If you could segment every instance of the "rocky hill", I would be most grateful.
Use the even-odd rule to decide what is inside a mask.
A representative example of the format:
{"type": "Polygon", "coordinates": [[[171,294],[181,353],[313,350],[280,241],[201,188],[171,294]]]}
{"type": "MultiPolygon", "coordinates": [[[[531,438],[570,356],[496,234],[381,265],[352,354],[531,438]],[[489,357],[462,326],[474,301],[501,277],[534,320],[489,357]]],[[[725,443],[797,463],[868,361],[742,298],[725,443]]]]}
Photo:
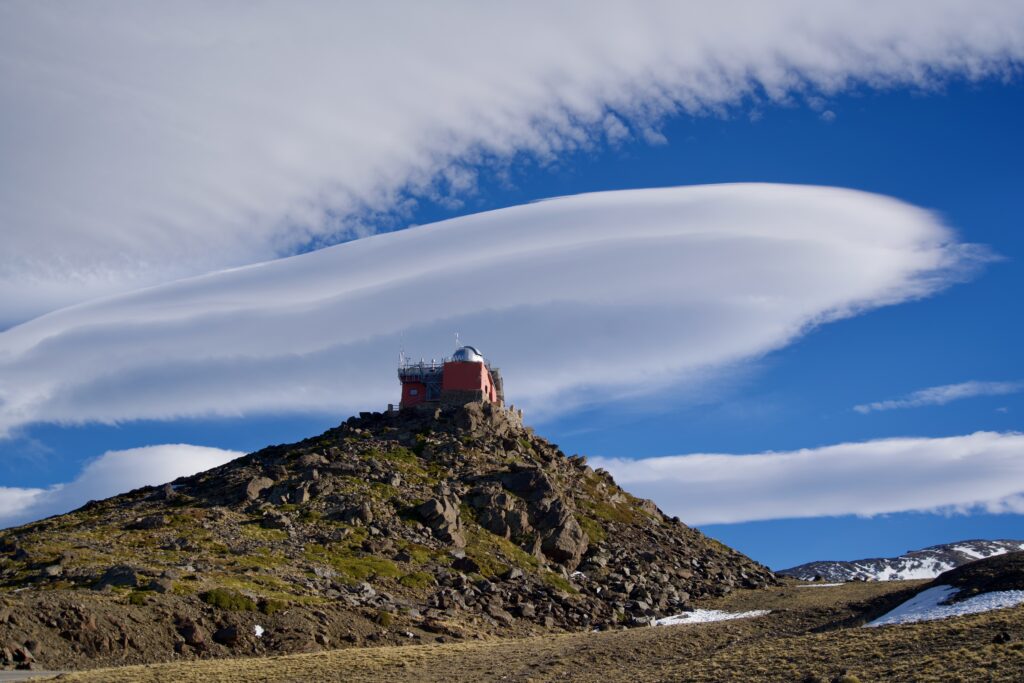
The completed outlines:
{"type": "Polygon", "coordinates": [[[1024,591],[1024,551],[997,554],[985,559],[963,565],[944,573],[926,587],[949,586],[956,588],[958,592],[953,600],[961,601],[980,594],[1003,591],[1024,591]]]}
{"type": "Polygon", "coordinates": [[[653,618],[684,610],[694,600],[774,583],[774,576],[764,567],[662,513],[652,502],[635,498],[618,487],[606,472],[589,468],[584,457],[569,457],[524,426],[514,411],[473,403],[458,408],[362,414],[319,436],[295,444],[270,447],[204,473],[87,505],[74,512],[0,533],[0,664],[64,668],[200,657],[298,652],[352,645],[419,642],[649,624],[653,618]]]}
{"type": "Polygon", "coordinates": [[[956,543],[936,545],[892,558],[874,558],[851,561],[817,561],[778,571],[777,574],[809,581],[820,580],[835,582],[862,580],[874,581],[931,579],[949,570],[974,561],[1024,549],[1024,541],[1002,540],[969,540],[956,543]]]}

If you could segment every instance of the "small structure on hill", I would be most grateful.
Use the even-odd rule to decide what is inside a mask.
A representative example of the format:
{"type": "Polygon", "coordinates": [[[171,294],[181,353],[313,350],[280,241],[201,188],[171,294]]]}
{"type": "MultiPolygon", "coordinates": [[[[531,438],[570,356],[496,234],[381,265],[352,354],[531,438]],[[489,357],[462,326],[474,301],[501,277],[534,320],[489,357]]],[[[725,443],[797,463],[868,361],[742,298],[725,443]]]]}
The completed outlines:
{"type": "Polygon", "coordinates": [[[406,408],[422,404],[461,405],[471,402],[482,402],[504,406],[504,394],[500,370],[488,363],[478,349],[471,346],[461,346],[448,358],[428,361],[422,360],[415,362],[409,361],[403,356],[398,369],[398,376],[402,385],[400,408],[406,408]]]}

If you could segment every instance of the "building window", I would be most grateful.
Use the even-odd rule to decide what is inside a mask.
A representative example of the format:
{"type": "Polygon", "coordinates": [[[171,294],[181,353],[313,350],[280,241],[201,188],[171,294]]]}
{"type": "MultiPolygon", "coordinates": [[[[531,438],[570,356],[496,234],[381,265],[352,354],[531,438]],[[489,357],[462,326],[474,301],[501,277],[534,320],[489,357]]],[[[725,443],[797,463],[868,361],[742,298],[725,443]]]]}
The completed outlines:
{"type": "Polygon", "coordinates": [[[409,395],[412,396],[417,396],[418,394],[418,389],[416,388],[411,388],[409,391],[409,395]]]}

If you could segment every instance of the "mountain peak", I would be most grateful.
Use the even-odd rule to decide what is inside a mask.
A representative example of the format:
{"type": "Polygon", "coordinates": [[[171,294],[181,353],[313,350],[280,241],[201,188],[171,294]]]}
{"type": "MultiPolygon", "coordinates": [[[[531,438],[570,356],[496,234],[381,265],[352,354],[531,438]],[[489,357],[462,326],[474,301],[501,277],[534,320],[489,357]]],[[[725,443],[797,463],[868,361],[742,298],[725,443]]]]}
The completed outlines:
{"type": "MultiPolygon", "coordinates": [[[[49,647],[49,666],[64,667],[106,661],[150,661],[173,646],[181,656],[283,652],[319,647],[316,643],[361,642],[370,637],[389,639],[463,637],[473,633],[519,634],[643,624],[688,607],[696,599],[774,583],[772,572],[620,489],[607,472],[589,467],[584,457],[569,456],[524,425],[519,412],[487,401],[361,414],[318,436],[294,444],[271,446],[200,474],[93,503],[77,511],[0,534],[0,589],[8,589],[1,600],[20,615],[17,628],[49,647]],[[98,641],[78,623],[100,618],[124,625],[129,614],[139,647],[127,653],[98,641]],[[224,629],[251,634],[228,644],[195,637],[196,629],[212,634],[224,629]],[[61,632],[80,634],[81,641],[67,642],[61,632]]],[[[17,629],[0,622],[0,642],[17,629]]]]}

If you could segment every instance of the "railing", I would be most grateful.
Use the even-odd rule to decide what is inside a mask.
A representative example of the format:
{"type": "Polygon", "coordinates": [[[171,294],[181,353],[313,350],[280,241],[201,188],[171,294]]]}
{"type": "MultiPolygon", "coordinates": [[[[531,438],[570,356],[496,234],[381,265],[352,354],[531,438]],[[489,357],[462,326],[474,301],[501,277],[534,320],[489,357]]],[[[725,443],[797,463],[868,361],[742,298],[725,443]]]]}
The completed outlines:
{"type": "MultiPolygon", "coordinates": [[[[434,359],[428,362],[424,360],[416,361],[410,361],[408,360],[400,362],[398,369],[400,371],[409,369],[410,370],[439,370],[443,369],[444,364],[453,361],[449,356],[438,361],[434,359]]],[[[495,368],[485,359],[483,362],[489,371],[501,370],[499,368],[495,368]]]]}
{"type": "Polygon", "coordinates": [[[423,360],[412,362],[414,361],[405,361],[400,363],[398,368],[399,370],[412,369],[439,370],[443,368],[444,363],[448,362],[451,359],[444,358],[440,361],[433,360],[429,362],[423,360]]]}

